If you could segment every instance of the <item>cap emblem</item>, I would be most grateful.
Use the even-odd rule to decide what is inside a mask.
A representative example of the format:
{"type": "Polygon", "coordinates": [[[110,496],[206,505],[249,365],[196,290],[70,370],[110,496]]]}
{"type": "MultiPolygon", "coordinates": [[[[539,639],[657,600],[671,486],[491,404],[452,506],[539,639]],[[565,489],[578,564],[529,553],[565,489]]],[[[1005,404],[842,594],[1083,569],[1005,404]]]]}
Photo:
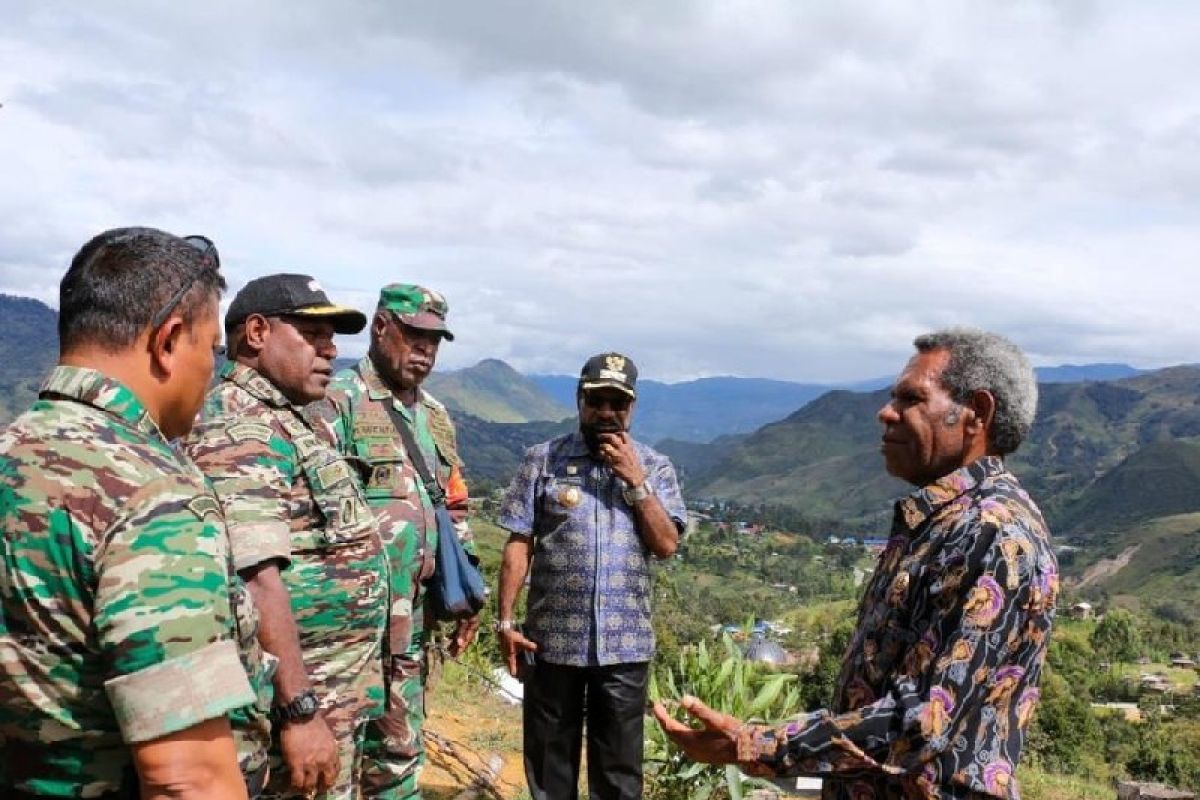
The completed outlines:
{"type": "Polygon", "coordinates": [[[619,355],[606,355],[606,365],[612,372],[621,373],[618,380],[624,380],[624,375],[623,373],[626,359],[619,355]]]}

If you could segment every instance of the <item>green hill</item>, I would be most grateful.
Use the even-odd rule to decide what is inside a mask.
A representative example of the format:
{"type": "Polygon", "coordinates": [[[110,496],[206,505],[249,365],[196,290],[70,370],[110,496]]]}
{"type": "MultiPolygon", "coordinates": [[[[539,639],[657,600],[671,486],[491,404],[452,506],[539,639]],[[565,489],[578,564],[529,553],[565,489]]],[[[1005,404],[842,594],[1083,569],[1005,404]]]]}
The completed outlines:
{"type": "Polygon", "coordinates": [[[486,359],[469,368],[447,372],[436,372],[427,379],[425,387],[453,411],[491,422],[518,423],[541,421],[557,421],[573,415],[574,409],[565,407],[551,398],[533,381],[519,373],[504,362],[496,359],[486,359]]]}
{"type": "Polygon", "coordinates": [[[1187,513],[1138,522],[1118,531],[1109,529],[1090,538],[1091,543],[1066,570],[1085,582],[1077,590],[1081,596],[1098,601],[1109,600],[1138,611],[1149,611],[1161,618],[1179,622],[1200,623],[1200,513],[1187,513]]]}
{"type": "Polygon", "coordinates": [[[468,414],[454,413],[453,418],[456,426],[459,449],[465,463],[468,480],[473,484],[483,481],[503,485],[511,479],[520,463],[523,451],[530,446],[570,431],[577,425],[573,418],[559,422],[504,423],[487,421],[468,414]]]}
{"type": "Polygon", "coordinates": [[[1155,519],[1200,511],[1200,443],[1178,440],[1154,442],[1140,449],[1091,484],[1059,516],[1060,532],[1072,534],[1081,541],[1087,541],[1098,534],[1128,529],[1155,519]]]}
{"type": "Polygon", "coordinates": [[[38,389],[45,375],[56,362],[58,353],[57,332],[57,312],[39,301],[33,299],[0,295],[0,315],[5,321],[4,333],[0,340],[0,424],[6,424],[22,412],[36,399],[38,389]]]}
{"type": "MultiPolygon", "coordinates": [[[[885,475],[878,449],[880,427],[874,416],[886,399],[886,392],[861,393],[838,391],[825,394],[782,421],[762,427],[753,434],[709,446],[663,442],[663,448],[687,473],[689,495],[771,503],[849,520],[878,517],[887,513],[887,500],[903,493],[907,487],[885,475]]],[[[1149,445],[1200,439],[1200,368],[1183,365],[1117,381],[1042,385],[1038,417],[1030,436],[1010,463],[1057,528],[1064,524],[1087,526],[1089,517],[1079,509],[1094,503],[1098,495],[1083,495],[1097,480],[1149,445]]],[[[1170,502],[1147,491],[1124,490],[1122,520],[1146,519],[1191,508],[1180,498],[1186,485],[1200,488],[1189,473],[1172,484],[1170,502]]],[[[1188,461],[1190,450],[1150,449],[1143,459],[1133,461],[1122,479],[1137,483],[1159,456],[1188,461]]]]}

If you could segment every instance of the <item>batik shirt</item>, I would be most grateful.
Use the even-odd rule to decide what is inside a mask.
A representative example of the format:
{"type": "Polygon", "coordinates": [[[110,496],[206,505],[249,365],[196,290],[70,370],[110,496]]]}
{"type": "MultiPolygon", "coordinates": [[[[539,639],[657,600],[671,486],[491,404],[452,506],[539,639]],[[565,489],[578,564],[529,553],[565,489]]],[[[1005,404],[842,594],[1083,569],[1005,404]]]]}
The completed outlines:
{"type": "Polygon", "coordinates": [[[1014,800],[1019,797],[1014,775],[1029,723],[1039,699],[1038,687],[1058,590],[1058,569],[1041,513],[998,457],[985,457],[913,493],[896,504],[892,534],[861,602],[857,626],[846,655],[833,706],[781,727],[747,726],[738,738],[739,761],[751,772],[781,775],[818,775],[825,778],[824,798],[881,798],[963,798],[973,793],[1014,800]]]}
{"type": "Polygon", "coordinates": [[[239,639],[255,648],[256,619],[244,588],[230,572],[228,540],[218,504],[197,469],[171,449],[142,404],[128,388],[94,370],[58,366],[43,385],[39,400],[0,436],[0,775],[0,797],[16,789],[36,795],[74,797],[135,790],[129,744],[157,739],[243,708],[242,719],[261,722],[252,752],[242,751],[243,767],[264,765],[267,696],[257,714],[250,710],[259,699],[246,675],[259,664],[239,658],[239,639]]]}
{"type": "MultiPolygon", "coordinates": [[[[607,465],[593,458],[582,435],[576,432],[530,448],[501,505],[498,524],[515,534],[533,537],[533,554],[525,634],[539,646],[539,657],[551,663],[573,666],[597,666],[648,661],[653,656],[654,640],[651,624],[650,555],[637,530],[634,509],[623,499],[624,484],[607,465]]],[[[674,470],[668,458],[640,443],[633,444],[653,491],[677,526],[683,528],[686,512],[674,470]]]]}
{"type": "Polygon", "coordinates": [[[387,569],[376,521],[363,496],[353,469],[335,449],[329,431],[305,419],[278,389],[251,367],[231,362],[222,367],[219,380],[207,396],[200,419],[185,443],[185,450],[211,481],[226,517],[236,570],[244,570],[269,560],[281,565],[281,579],[288,590],[306,670],[326,714],[339,724],[378,716],[383,711],[383,686],[379,664],[387,607],[387,569]]]}

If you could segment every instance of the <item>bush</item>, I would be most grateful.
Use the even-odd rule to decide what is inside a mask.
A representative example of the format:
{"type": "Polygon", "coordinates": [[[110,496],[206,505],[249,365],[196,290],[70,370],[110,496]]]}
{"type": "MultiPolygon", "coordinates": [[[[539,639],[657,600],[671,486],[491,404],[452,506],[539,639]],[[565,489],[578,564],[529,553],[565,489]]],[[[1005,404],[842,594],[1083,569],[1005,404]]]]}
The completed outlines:
{"type": "MultiPolygon", "coordinates": [[[[650,679],[650,697],[654,700],[673,700],[689,693],[711,707],[745,721],[777,721],[800,710],[799,678],[794,674],[776,671],[746,660],[730,636],[724,635],[718,648],[711,649],[703,642],[685,647],[680,653],[676,663],[656,669],[650,679]]],[[[648,719],[646,737],[646,776],[645,797],[655,800],[740,800],[747,785],[770,785],[763,781],[745,777],[736,767],[701,764],[689,761],[671,744],[657,723],[648,719]]]]}

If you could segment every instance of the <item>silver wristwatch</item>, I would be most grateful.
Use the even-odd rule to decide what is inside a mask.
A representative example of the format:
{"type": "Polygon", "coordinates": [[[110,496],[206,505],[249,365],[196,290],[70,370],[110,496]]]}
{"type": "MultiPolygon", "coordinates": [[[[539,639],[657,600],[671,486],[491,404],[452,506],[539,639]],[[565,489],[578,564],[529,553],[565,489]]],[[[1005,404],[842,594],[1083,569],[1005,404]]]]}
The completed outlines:
{"type": "Polygon", "coordinates": [[[511,619],[494,620],[493,629],[496,633],[500,632],[513,630],[517,627],[517,623],[511,619]]]}
{"type": "Polygon", "coordinates": [[[628,505],[633,506],[654,494],[653,489],[648,480],[644,480],[641,484],[635,487],[627,487],[622,490],[622,495],[625,501],[628,505]]]}

